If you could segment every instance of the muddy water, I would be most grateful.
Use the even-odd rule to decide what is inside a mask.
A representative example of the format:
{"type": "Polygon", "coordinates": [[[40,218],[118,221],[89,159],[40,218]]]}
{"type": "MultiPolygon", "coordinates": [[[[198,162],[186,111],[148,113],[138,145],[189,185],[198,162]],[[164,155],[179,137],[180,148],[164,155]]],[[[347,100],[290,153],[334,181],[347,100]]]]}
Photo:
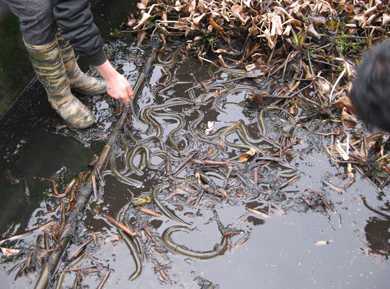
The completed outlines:
{"type": "MultiPolygon", "coordinates": [[[[135,267],[126,245],[117,238],[116,230],[105,223],[101,218],[88,216],[83,223],[74,242],[81,242],[86,235],[97,234],[97,243],[88,248],[88,253],[94,257],[81,263],[83,268],[95,266],[102,272],[112,270],[105,288],[236,288],[240,286],[247,288],[355,288],[388,288],[390,242],[390,222],[365,207],[360,199],[362,194],[374,208],[388,205],[387,189],[381,191],[366,178],[357,173],[355,182],[342,192],[325,185],[330,182],[339,188],[348,183],[344,170],[333,165],[322,147],[328,143],[315,132],[326,131],[321,122],[315,121],[309,125],[296,127],[293,133],[299,141],[295,143],[289,164],[297,170],[298,180],[278,190],[277,165],[270,170],[260,169],[267,194],[259,196],[244,186],[242,191],[229,188],[241,188],[235,179],[228,183],[228,191],[236,193],[225,202],[206,195],[198,207],[190,206],[178,199],[166,202],[172,208],[177,208],[180,216],[198,228],[189,234],[180,233],[174,234],[174,240],[196,250],[209,250],[221,239],[210,208],[214,205],[223,223],[243,231],[233,239],[232,246],[223,256],[208,260],[198,260],[171,253],[161,254],[145,244],[147,257],[141,276],[134,281],[127,280],[135,267]],[[278,208],[267,216],[248,211],[247,208],[266,201],[278,208]],[[316,192],[322,193],[327,203],[327,208],[306,204],[316,192]],[[171,281],[162,282],[158,270],[162,268],[171,281]],[[153,256],[159,261],[159,268],[153,256]]],[[[0,228],[3,235],[29,228],[47,219],[45,212],[54,201],[47,197],[51,186],[37,177],[57,177],[64,184],[86,167],[94,153],[98,153],[115,119],[115,104],[104,98],[96,97],[88,101],[94,106],[99,122],[97,127],[82,133],[65,129],[58,119],[52,119],[45,127],[32,130],[29,137],[20,141],[5,158],[12,159],[1,173],[1,193],[0,228]]],[[[194,84],[190,72],[201,80],[207,79],[210,68],[199,64],[194,60],[185,60],[172,78],[176,81],[193,83],[176,85],[162,93],[157,93],[162,87],[158,85],[166,79],[165,71],[171,71],[167,65],[156,65],[149,83],[137,101],[139,110],[175,97],[189,98],[186,90],[194,84]]],[[[206,114],[199,127],[203,132],[208,126],[208,121],[214,121],[215,129],[228,126],[241,119],[250,129],[251,135],[256,136],[257,110],[246,106],[247,92],[230,90],[219,96],[218,109],[206,104],[198,106],[206,114]]],[[[105,177],[104,198],[104,210],[113,215],[131,200],[129,189],[136,194],[148,194],[158,181],[165,182],[164,169],[159,172],[147,171],[142,188],[129,187],[120,183],[112,176],[105,177]]],[[[122,44],[117,43],[110,48],[116,64],[134,84],[140,65],[140,56],[122,44]]],[[[1,288],[32,288],[38,275],[31,273],[14,280],[15,272],[8,272],[16,262],[1,264],[1,288]]],[[[263,114],[267,134],[274,139],[291,129],[280,113],[271,111],[263,114]]],[[[144,218],[133,211],[138,220],[156,225],[154,231],[157,237],[168,227],[177,223],[166,218],[144,218]]],[[[168,135],[178,124],[163,112],[158,118],[163,128],[163,139],[167,142],[168,135]]],[[[132,129],[137,137],[145,137],[152,133],[143,122],[134,117],[132,129]]],[[[87,288],[96,288],[103,274],[84,274],[83,285],[87,288]]],[[[182,148],[184,156],[198,142],[191,138],[182,148]]],[[[242,165],[243,172],[251,180],[254,168],[249,167],[250,161],[248,166],[242,165]]],[[[235,150],[228,149],[219,155],[226,159],[237,154],[235,150]]],[[[76,275],[69,273],[66,277],[64,287],[72,285],[76,275]]],[[[195,170],[188,166],[180,176],[192,176],[195,170]]],[[[216,83],[229,77],[223,72],[217,74],[216,83]]],[[[190,124],[196,118],[196,114],[188,113],[186,119],[190,124]]],[[[178,114],[189,107],[174,108],[178,114]]],[[[185,140],[187,125],[182,132],[178,132],[185,140]]],[[[121,151],[115,150],[119,157],[121,151]]],[[[257,86],[265,84],[260,81],[257,86]]]]}

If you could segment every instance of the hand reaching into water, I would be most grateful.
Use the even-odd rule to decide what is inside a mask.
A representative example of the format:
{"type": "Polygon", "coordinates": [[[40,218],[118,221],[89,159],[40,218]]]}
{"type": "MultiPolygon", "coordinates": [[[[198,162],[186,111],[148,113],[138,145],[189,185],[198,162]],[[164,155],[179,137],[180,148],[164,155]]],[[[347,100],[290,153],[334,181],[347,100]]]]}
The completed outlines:
{"type": "Polygon", "coordinates": [[[107,85],[107,94],[113,98],[121,101],[126,104],[133,100],[134,95],[132,88],[129,83],[127,79],[121,74],[117,71],[115,69],[108,60],[105,63],[97,67],[97,69],[101,75],[105,80],[107,85]]]}

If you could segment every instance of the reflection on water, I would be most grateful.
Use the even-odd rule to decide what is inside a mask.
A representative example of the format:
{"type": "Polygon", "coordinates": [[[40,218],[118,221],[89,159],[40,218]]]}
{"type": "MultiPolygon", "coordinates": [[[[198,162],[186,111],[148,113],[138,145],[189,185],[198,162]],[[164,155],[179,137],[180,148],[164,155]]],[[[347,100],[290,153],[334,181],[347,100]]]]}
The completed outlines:
{"type": "Polygon", "coordinates": [[[366,235],[367,245],[369,248],[369,253],[374,254],[381,255],[388,258],[390,254],[390,220],[384,220],[377,217],[372,217],[367,220],[367,224],[364,229],[366,235]]]}
{"type": "Polygon", "coordinates": [[[389,201],[385,202],[380,208],[375,208],[370,205],[367,201],[363,195],[362,200],[366,208],[376,215],[371,217],[367,220],[367,224],[365,227],[366,236],[368,248],[369,248],[368,253],[373,254],[381,255],[388,258],[390,251],[390,216],[388,213],[390,210],[390,205],[389,201]]]}

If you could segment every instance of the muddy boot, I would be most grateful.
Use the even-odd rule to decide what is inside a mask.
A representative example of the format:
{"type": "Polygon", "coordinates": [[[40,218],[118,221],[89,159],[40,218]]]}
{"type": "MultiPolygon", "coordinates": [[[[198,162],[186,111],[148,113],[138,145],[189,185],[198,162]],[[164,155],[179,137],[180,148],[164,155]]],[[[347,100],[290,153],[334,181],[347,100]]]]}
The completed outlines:
{"type": "Polygon", "coordinates": [[[106,92],[106,85],[104,81],[88,75],[81,71],[78,65],[73,48],[68,41],[64,40],[62,36],[58,36],[58,41],[61,48],[62,57],[65,67],[70,83],[71,88],[80,93],[86,95],[93,95],[102,94],[106,92]]]}
{"type": "Polygon", "coordinates": [[[85,128],[90,126],[94,123],[95,119],[90,110],[83,104],[71,93],[69,80],[65,70],[57,40],[56,39],[52,42],[44,45],[31,45],[25,42],[25,45],[30,55],[31,62],[38,77],[47,92],[49,102],[62,118],[72,126],[78,128],[85,128]]]}

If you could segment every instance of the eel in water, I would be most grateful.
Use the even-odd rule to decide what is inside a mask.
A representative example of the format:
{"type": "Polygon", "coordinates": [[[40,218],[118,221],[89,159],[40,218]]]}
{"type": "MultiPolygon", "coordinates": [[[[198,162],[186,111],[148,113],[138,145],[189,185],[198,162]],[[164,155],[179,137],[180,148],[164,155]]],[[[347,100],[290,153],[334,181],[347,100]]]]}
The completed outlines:
{"type": "Polygon", "coordinates": [[[227,249],[229,236],[224,234],[220,242],[216,244],[212,250],[202,251],[198,251],[192,250],[188,248],[183,245],[176,244],[172,239],[172,233],[179,231],[190,232],[194,230],[186,226],[180,225],[175,225],[168,228],[163,232],[162,237],[162,241],[166,244],[167,248],[174,252],[190,257],[198,259],[202,259],[204,260],[214,258],[225,253],[227,249]]]}

